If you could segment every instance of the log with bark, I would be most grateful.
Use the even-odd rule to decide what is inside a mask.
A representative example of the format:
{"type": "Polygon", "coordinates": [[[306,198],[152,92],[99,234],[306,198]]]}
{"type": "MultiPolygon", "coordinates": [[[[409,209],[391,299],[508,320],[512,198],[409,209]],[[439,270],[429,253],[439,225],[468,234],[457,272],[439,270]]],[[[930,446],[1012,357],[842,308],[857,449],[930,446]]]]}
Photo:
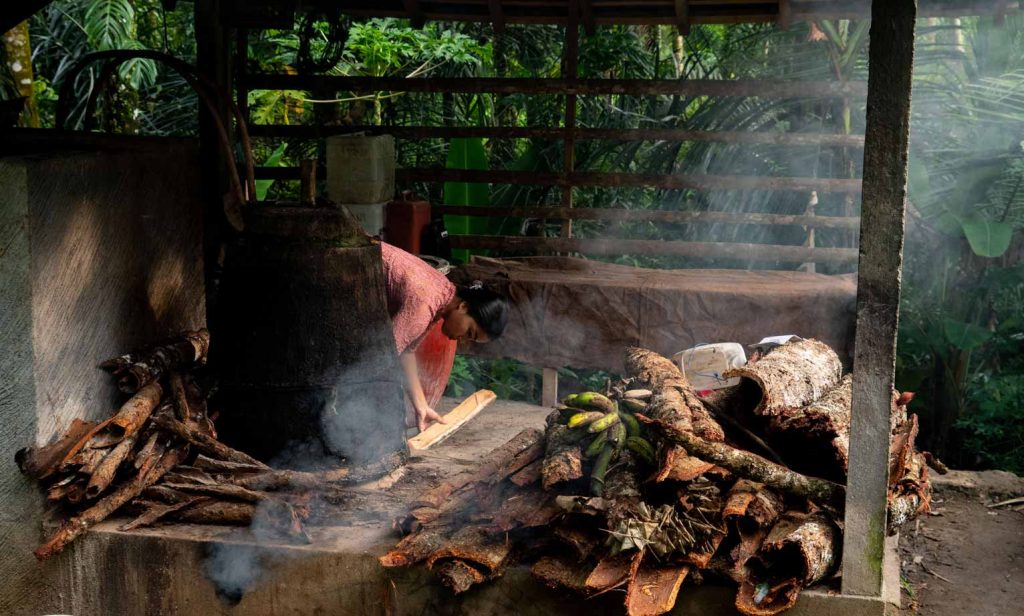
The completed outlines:
{"type": "Polygon", "coordinates": [[[765,416],[778,416],[784,409],[803,407],[821,398],[838,384],[842,376],[842,364],[837,354],[822,342],[812,339],[788,342],[775,348],[755,362],[724,372],[723,378],[739,377],[744,382],[754,385],[759,391],[759,398],[752,410],[754,414],[765,416]]]}
{"type": "Polygon", "coordinates": [[[205,362],[209,348],[210,338],[208,330],[201,330],[187,332],[158,345],[139,352],[127,354],[104,361],[100,367],[112,373],[117,380],[119,388],[126,393],[134,393],[147,384],[158,380],[171,369],[188,369],[205,362]]]}

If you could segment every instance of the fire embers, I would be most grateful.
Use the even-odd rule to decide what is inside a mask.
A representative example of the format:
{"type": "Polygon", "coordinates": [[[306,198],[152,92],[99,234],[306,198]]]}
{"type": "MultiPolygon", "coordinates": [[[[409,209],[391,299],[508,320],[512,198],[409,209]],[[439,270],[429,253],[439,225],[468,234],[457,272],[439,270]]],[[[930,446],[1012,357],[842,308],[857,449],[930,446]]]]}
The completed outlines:
{"type": "MultiPolygon", "coordinates": [[[[606,391],[571,398],[549,415],[544,436],[522,434],[486,459],[480,470],[427,495],[402,524],[413,532],[380,561],[386,566],[430,562],[444,584],[458,592],[491,578],[515,562],[530,562],[534,575],[548,585],[595,596],[617,589],[626,590],[625,611],[635,616],[670,612],[685,586],[710,578],[737,585],[736,607],[743,613],[760,616],[782,612],[795,604],[803,588],[832,579],[840,562],[842,512],[850,409],[849,377],[843,378],[836,354],[816,340],[779,346],[744,372],[742,385],[708,399],[698,397],[674,363],[648,350],[631,348],[626,360],[633,378],[606,391]],[[812,476],[816,463],[826,477],[812,476]]],[[[929,490],[924,456],[913,449],[916,421],[894,395],[890,518],[899,525],[926,509],[929,490]]]]}

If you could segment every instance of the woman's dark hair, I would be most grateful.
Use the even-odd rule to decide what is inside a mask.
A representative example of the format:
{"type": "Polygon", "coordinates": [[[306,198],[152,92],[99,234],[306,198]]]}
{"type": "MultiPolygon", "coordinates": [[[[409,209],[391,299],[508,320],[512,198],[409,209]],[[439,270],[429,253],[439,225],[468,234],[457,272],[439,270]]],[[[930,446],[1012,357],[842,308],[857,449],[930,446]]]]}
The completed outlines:
{"type": "Polygon", "coordinates": [[[492,340],[500,337],[504,330],[508,321],[509,305],[507,300],[500,294],[490,289],[486,288],[478,281],[469,286],[458,286],[456,295],[467,304],[468,313],[492,340]]]}

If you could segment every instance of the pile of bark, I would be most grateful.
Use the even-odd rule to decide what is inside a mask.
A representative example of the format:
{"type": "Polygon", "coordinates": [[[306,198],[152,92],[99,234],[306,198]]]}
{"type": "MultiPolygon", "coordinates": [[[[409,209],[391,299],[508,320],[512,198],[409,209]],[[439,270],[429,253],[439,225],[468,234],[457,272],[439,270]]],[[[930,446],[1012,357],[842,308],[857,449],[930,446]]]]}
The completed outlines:
{"type": "Polygon", "coordinates": [[[100,365],[116,377],[119,388],[131,397],[106,420],[95,422],[76,420],[58,440],[44,447],[23,449],[15,456],[22,472],[40,482],[58,523],[58,527],[34,553],[41,560],[58,553],[89,528],[117,512],[135,516],[120,528],[125,531],[167,520],[207,524],[226,524],[250,527],[271,537],[293,542],[309,542],[303,523],[309,514],[313,492],[328,493],[336,487],[378,476],[403,461],[386,459],[368,467],[335,469],[316,473],[276,469],[218,441],[214,425],[207,413],[207,397],[194,375],[205,364],[209,341],[208,331],[189,332],[147,350],[115,358],[100,365]]]}
{"type": "MultiPolygon", "coordinates": [[[[592,596],[624,588],[626,611],[632,615],[662,614],[672,609],[683,582],[713,578],[737,585],[736,607],[744,614],[777,614],[794,605],[802,588],[834,578],[839,565],[850,418],[850,376],[843,376],[840,360],[829,347],[812,339],[782,345],[730,375],[742,377],[740,386],[700,398],[673,362],[651,351],[630,348],[626,357],[630,378],[604,393],[570,397],[548,416],[546,431],[526,430],[487,457],[481,466],[423,495],[399,524],[408,535],[380,561],[386,568],[425,562],[455,594],[501,574],[510,566],[526,563],[544,583],[592,596]]],[[[930,490],[925,455],[914,450],[917,420],[906,415],[907,396],[893,396],[891,430],[890,531],[928,509],[930,490]]]]}

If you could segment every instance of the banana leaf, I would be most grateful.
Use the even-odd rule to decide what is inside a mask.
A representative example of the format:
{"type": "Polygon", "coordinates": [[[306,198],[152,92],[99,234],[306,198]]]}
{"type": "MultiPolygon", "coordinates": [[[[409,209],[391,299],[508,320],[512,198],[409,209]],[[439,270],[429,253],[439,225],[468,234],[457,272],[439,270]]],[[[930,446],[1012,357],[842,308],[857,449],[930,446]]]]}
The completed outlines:
{"type": "MultiPolygon", "coordinates": [[[[450,143],[446,165],[447,169],[487,170],[489,166],[482,138],[453,138],[450,143]]],[[[485,207],[490,205],[490,185],[485,183],[444,182],[444,205],[481,206],[485,207]]],[[[445,215],[445,225],[449,233],[454,235],[487,234],[489,222],[487,218],[480,217],[445,215]]],[[[467,249],[456,249],[452,251],[453,260],[457,262],[468,262],[470,253],[467,249]]]]}

